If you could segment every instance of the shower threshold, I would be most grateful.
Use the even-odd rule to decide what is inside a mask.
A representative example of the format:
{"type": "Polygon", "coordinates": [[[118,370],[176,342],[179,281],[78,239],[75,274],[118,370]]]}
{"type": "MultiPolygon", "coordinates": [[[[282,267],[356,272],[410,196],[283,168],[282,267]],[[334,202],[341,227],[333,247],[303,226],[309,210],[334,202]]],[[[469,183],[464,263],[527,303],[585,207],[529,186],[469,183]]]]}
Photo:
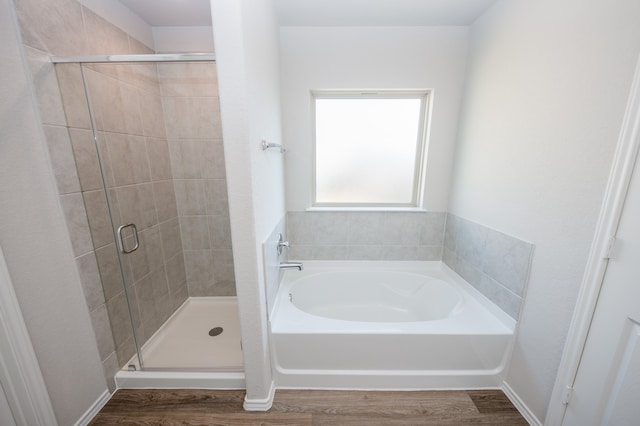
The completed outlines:
{"type": "Polygon", "coordinates": [[[194,297],[186,300],[183,304],[142,347],[143,369],[141,370],[136,356],[116,374],[115,379],[118,388],[186,388],[223,389],[244,389],[245,385],[237,304],[236,297],[194,297]]]}

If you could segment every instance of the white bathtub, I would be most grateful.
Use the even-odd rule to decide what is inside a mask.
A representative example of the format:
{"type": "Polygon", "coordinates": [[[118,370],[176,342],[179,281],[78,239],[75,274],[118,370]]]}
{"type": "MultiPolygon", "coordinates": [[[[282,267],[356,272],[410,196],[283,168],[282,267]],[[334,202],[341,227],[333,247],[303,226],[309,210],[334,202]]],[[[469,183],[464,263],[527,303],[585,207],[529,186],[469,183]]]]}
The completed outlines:
{"type": "Polygon", "coordinates": [[[272,349],[277,387],[285,388],[394,389],[494,388],[500,386],[512,340],[515,321],[440,262],[304,261],[304,271],[290,270],[285,273],[270,316],[272,349]]]}

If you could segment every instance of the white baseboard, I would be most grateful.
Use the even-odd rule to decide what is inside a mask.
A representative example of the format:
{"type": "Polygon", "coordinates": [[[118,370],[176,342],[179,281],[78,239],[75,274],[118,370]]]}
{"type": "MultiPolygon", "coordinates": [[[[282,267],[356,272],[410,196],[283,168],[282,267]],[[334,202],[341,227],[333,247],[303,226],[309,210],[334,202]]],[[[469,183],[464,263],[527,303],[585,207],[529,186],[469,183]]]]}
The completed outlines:
{"type": "Polygon", "coordinates": [[[514,391],[506,382],[503,381],[502,390],[507,397],[513,404],[520,413],[531,426],[543,426],[543,424],[533,413],[528,407],[514,391]]]}
{"type": "Polygon", "coordinates": [[[268,396],[263,399],[249,399],[246,395],[243,407],[246,411],[268,411],[272,406],[275,394],[275,384],[272,380],[268,396]]]}
{"type": "Polygon", "coordinates": [[[108,390],[105,390],[97,399],[92,405],[81,417],[75,424],[75,426],[86,426],[98,413],[110,399],[112,395],[108,390]]]}

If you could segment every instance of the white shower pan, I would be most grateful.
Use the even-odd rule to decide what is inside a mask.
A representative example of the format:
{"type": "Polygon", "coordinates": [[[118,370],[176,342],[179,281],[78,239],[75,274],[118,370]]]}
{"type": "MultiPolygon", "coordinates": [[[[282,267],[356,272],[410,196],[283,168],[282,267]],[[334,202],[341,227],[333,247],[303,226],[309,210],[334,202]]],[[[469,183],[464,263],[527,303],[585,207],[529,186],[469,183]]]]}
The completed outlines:
{"type": "Polygon", "coordinates": [[[237,301],[236,297],[193,297],[187,299],[183,304],[142,347],[143,368],[141,369],[135,355],[125,368],[117,373],[115,379],[118,388],[192,388],[215,389],[244,389],[245,385],[237,301]]]}

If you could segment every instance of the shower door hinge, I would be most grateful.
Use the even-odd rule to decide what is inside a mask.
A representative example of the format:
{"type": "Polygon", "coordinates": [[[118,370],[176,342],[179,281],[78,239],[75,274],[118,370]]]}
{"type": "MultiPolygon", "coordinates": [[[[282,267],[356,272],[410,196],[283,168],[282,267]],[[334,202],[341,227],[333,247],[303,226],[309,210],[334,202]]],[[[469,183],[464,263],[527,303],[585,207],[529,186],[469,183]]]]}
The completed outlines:
{"type": "Polygon", "coordinates": [[[563,405],[568,405],[571,399],[572,394],[574,389],[572,385],[566,385],[566,386],[563,391],[561,397],[561,401],[563,405]]]}
{"type": "Polygon", "coordinates": [[[603,254],[603,259],[611,259],[613,254],[614,249],[617,241],[616,236],[610,236],[607,242],[607,244],[604,255],[603,254]]]}

